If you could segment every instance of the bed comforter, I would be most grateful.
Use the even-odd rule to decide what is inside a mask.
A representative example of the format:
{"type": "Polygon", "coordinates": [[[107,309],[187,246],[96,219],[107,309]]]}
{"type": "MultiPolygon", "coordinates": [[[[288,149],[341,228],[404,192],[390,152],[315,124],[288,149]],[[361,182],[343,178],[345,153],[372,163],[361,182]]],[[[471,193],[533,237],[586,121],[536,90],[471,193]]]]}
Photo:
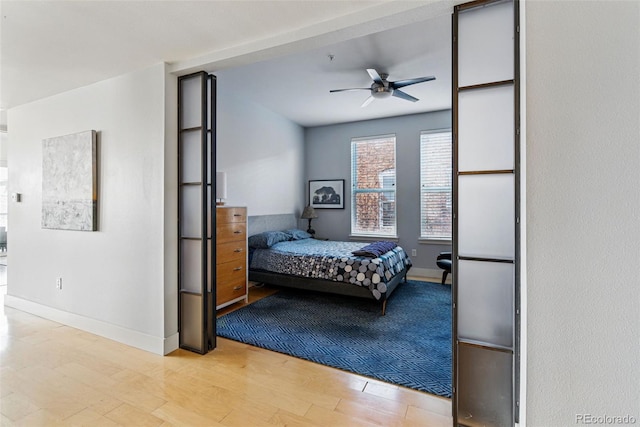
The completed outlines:
{"type": "Polygon", "coordinates": [[[368,288],[377,301],[388,291],[386,284],[397,274],[411,266],[411,261],[403,249],[398,246],[375,258],[353,255],[352,252],[360,250],[367,243],[357,242],[325,241],[313,239],[304,239],[276,243],[268,249],[255,249],[251,257],[250,269],[267,271],[282,274],[319,279],[329,280],[368,288]]]}

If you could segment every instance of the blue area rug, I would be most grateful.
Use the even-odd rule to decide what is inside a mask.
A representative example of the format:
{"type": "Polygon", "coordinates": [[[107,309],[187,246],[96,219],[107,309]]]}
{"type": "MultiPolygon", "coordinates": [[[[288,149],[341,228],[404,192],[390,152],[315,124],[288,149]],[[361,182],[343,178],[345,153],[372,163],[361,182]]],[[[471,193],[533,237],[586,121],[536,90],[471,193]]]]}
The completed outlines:
{"type": "Polygon", "coordinates": [[[409,280],[398,287],[388,301],[386,315],[381,317],[381,304],[371,300],[286,289],[218,318],[216,333],[220,336],[387,382],[445,397],[451,397],[451,287],[434,283],[409,280]]]}

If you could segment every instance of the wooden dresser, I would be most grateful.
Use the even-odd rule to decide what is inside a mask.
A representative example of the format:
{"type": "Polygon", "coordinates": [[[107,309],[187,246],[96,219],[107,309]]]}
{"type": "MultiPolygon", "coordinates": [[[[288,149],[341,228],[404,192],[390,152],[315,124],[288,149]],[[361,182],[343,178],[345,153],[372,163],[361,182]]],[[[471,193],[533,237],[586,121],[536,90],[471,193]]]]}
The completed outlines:
{"type": "Polygon", "coordinates": [[[216,309],[221,308],[242,300],[248,301],[247,258],[247,207],[216,207],[216,272],[217,298],[216,309]]]}

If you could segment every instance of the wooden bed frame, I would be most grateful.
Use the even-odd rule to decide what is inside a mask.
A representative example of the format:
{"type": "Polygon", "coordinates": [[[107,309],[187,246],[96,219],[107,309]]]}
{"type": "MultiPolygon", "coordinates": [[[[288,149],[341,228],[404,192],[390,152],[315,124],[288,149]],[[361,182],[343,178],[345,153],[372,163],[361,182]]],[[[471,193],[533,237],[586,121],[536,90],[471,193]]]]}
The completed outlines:
{"type": "MultiPolygon", "coordinates": [[[[375,301],[375,297],[367,287],[356,286],[345,283],[321,279],[309,278],[288,275],[259,270],[249,270],[249,281],[263,283],[276,286],[315,291],[371,299],[375,301]]],[[[252,216],[248,217],[248,236],[265,231],[285,230],[297,227],[295,215],[291,214],[283,214],[281,215],[274,215],[252,216]]],[[[379,300],[382,304],[382,315],[385,315],[387,300],[400,283],[405,282],[410,265],[397,274],[387,284],[387,293],[379,300]]]]}

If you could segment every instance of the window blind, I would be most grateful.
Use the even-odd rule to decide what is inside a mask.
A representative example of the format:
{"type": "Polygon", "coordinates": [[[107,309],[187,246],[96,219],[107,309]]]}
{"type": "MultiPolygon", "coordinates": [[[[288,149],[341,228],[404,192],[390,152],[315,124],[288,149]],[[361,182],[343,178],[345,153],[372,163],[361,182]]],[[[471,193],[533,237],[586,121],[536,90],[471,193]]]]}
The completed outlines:
{"type": "Polygon", "coordinates": [[[351,233],[355,235],[369,235],[396,236],[396,161],[395,156],[396,140],[395,135],[383,135],[366,138],[353,138],[351,144],[352,152],[351,175],[352,181],[351,202],[351,233]]]}
{"type": "Polygon", "coordinates": [[[438,131],[436,132],[421,132],[420,139],[420,151],[421,225],[421,238],[436,240],[450,240],[452,236],[452,142],[451,131],[438,131]]]}

